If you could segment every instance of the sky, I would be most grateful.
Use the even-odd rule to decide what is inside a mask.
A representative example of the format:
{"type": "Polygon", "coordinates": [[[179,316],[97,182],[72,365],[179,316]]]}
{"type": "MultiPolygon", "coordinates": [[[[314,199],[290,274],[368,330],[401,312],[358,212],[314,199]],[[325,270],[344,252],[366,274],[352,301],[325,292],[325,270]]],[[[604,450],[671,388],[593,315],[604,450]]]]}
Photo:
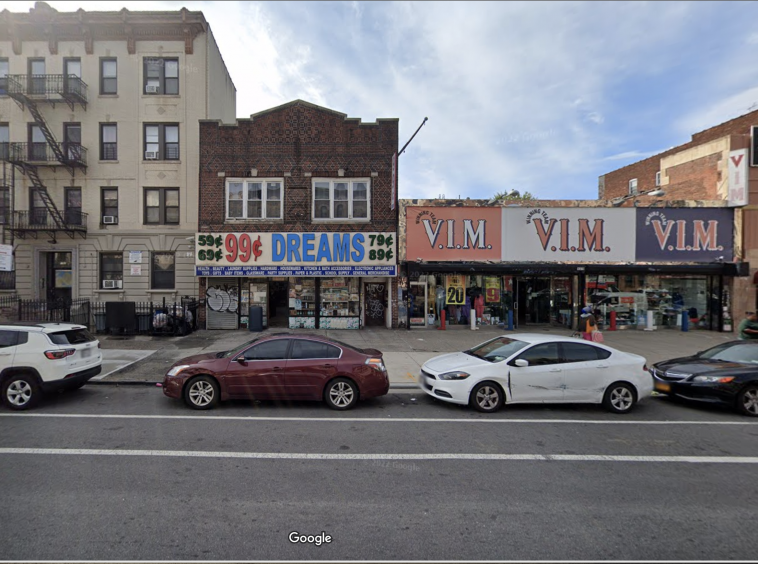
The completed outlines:
{"type": "MultiPolygon", "coordinates": [[[[497,192],[527,191],[542,199],[597,199],[598,176],[688,141],[692,134],[758,108],[758,2],[219,2],[49,1],[56,10],[179,10],[182,6],[205,13],[237,90],[237,117],[243,117],[299,98],[371,122],[378,118],[399,118],[401,148],[427,116],[427,122],[399,160],[399,189],[401,198],[489,198],[497,192]]],[[[34,2],[0,2],[0,9],[27,12],[34,2]]]]}

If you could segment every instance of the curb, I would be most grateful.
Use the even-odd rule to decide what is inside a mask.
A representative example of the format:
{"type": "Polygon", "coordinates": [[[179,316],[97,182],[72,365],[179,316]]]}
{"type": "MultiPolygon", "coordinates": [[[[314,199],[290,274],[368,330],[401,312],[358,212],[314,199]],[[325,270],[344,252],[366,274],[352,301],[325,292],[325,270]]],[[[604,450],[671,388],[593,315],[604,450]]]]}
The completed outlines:
{"type": "MultiPolygon", "coordinates": [[[[111,380],[113,381],[99,380],[97,381],[89,380],[86,385],[107,386],[117,386],[121,385],[126,386],[138,386],[155,387],[163,383],[156,381],[126,380],[111,380]]],[[[390,391],[402,389],[420,390],[418,386],[414,384],[406,384],[403,383],[399,384],[390,384],[390,391]]]]}

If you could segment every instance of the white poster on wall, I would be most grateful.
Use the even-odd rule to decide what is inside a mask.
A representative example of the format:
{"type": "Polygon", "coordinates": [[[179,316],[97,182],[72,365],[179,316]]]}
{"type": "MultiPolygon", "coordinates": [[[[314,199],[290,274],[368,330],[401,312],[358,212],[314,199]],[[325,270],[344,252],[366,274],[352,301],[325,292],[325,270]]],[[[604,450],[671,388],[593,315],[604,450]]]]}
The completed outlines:
{"type": "Polygon", "coordinates": [[[129,263],[132,264],[137,264],[142,263],[142,251],[130,251],[129,254],[129,263]]]}
{"type": "Polygon", "coordinates": [[[0,271],[13,271],[13,249],[12,245],[0,245],[0,271]]]}
{"type": "Polygon", "coordinates": [[[531,208],[527,207],[511,208],[502,209],[503,214],[502,247],[503,261],[538,262],[552,262],[575,261],[588,262],[635,261],[635,208],[622,209],[606,208],[531,208]]]}
{"type": "Polygon", "coordinates": [[[748,149],[742,149],[729,152],[728,172],[729,183],[728,192],[728,205],[733,207],[740,206],[748,205],[748,174],[749,170],[748,165],[748,149]]]}
{"type": "Polygon", "coordinates": [[[142,274],[142,265],[140,264],[138,265],[131,265],[131,275],[134,276],[141,276],[142,274]]]}

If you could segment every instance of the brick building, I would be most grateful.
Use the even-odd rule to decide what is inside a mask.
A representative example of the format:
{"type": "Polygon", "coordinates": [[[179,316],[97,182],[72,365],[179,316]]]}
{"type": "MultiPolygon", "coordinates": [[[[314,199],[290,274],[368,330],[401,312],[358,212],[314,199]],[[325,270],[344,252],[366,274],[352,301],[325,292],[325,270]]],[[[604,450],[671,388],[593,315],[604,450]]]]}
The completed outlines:
{"type": "Polygon", "coordinates": [[[298,328],[355,328],[371,326],[397,326],[397,192],[394,177],[398,139],[398,119],[379,119],[372,124],[298,99],[227,126],[214,119],[200,122],[200,180],[199,231],[195,244],[195,258],[201,298],[206,298],[206,324],[208,328],[235,328],[256,322],[248,318],[249,307],[261,307],[264,326],[298,328]]]}
{"type": "Polygon", "coordinates": [[[744,311],[758,308],[756,285],[758,281],[758,170],[757,143],[758,111],[754,111],[692,135],[691,141],[605,174],[599,178],[598,193],[600,199],[623,201],[620,206],[651,205],[666,207],[710,207],[727,206],[734,211],[734,252],[732,256],[724,256],[721,262],[739,264],[738,276],[725,280],[726,296],[725,304],[739,321],[744,311]],[[656,189],[662,190],[664,195],[643,195],[656,189]]]}

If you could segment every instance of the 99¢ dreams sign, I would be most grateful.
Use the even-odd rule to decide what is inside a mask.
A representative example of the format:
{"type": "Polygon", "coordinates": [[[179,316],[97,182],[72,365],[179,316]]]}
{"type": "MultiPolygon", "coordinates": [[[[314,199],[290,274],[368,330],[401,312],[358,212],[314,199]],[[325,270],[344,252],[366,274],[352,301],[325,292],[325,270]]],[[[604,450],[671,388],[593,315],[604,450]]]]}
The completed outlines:
{"type": "Polygon", "coordinates": [[[365,233],[197,233],[195,243],[196,276],[397,276],[396,233],[369,232],[365,233]]]}

